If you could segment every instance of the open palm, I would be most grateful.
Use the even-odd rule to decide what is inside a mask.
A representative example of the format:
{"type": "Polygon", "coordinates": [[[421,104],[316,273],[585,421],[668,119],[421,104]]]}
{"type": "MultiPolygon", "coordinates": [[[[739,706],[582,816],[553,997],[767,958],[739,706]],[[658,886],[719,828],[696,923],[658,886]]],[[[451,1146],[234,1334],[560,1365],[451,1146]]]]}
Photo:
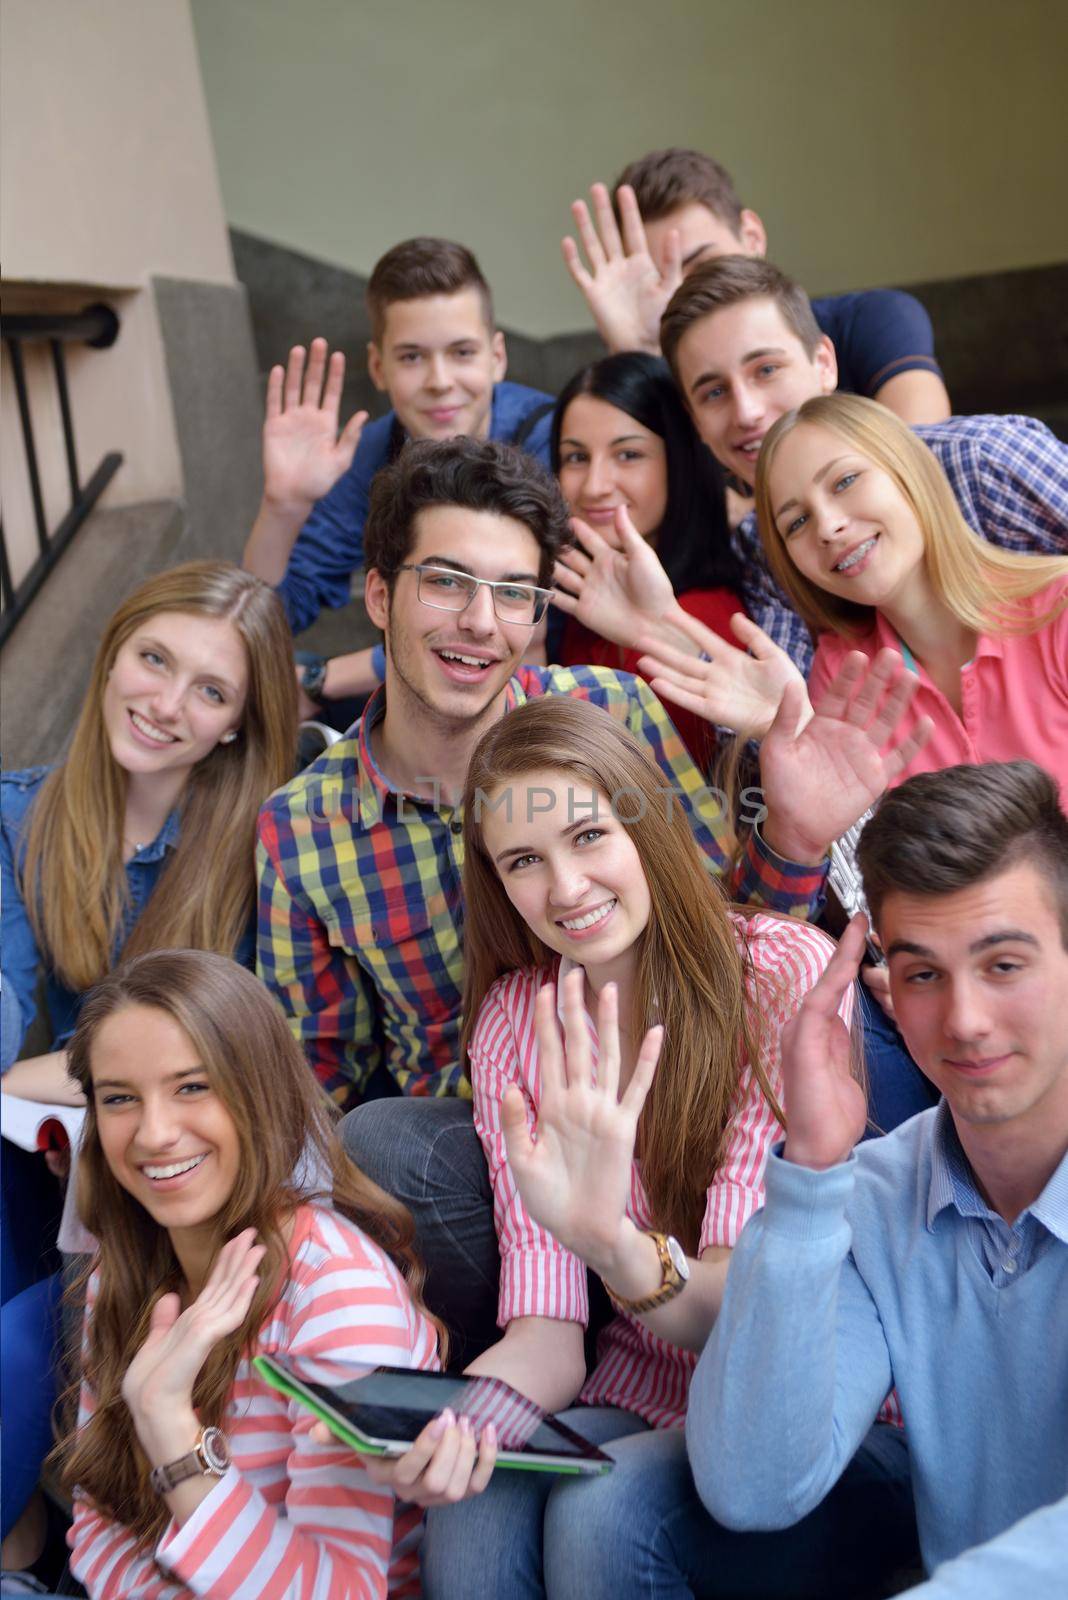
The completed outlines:
{"type": "Polygon", "coordinates": [[[572,523],[578,543],[563,550],[555,566],[553,578],[557,606],[597,634],[624,647],[631,647],[639,633],[676,606],[673,587],[653,548],[637,532],[623,507],[617,510],[613,540],[606,538],[575,517],[572,523]]]}
{"type": "Polygon", "coordinates": [[[502,1123],[509,1163],[521,1197],[532,1218],[597,1271],[599,1261],[610,1259],[626,1216],[638,1119],[655,1072],[663,1031],[654,1027],[645,1037],[627,1088],[619,1095],[620,1049],[615,985],[606,985],[600,1000],[598,1016],[598,1063],[595,1077],[583,998],[584,973],[578,968],[563,980],[565,1038],[561,1042],[554,985],[545,985],[538,995],[535,1020],[541,1081],[535,1139],[531,1138],[521,1093],[513,1085],[502,1101],[502,1123]]]}
{"type": "Polygon", "coordinates": [[[643,652],[637,667],[660,698],[667,699],[718,726],[725,727],[750,738],[761,739],[770,729],[788,683],[804,686],[804,679],[790,657],[741,611],[731,616],[731,628],[746,648],[735,647],[694,618],[678,613],[672,615],[672,626],[687,634],[708,659],[701,661],[648,637],[639,637],[638,646],[643,652]]]}
{"type": "Polygon", "coordinates": [[[286,368],[275,366],[269,374],[263,435],[263,460],[266,495],[273,503],[309,505],[326,494],[350,466],[368,413],[358,411],[338,436],[339,414],[345,367],[345,356],[339,351],[329,357],[325,338],[312,340],[305,374],[305,351],[300,345],[291,349],[286,368]]]}
{"type": "Polygon", "coordinates": [[[576,241],[567,236],[562,243],[564,258],[575,283],[583,293],[598,329],[611,352],[643,350],[658,354],[660,319],[682,276],[677,232],[671,232],[663,268],[651,256],[633,188],[622,186],[618,194],[622,236],[606,185],[598,182],[591,187],[593,220],[584,200],[575,201],[571,209],[589,265],[584,267],[576,241]]]}

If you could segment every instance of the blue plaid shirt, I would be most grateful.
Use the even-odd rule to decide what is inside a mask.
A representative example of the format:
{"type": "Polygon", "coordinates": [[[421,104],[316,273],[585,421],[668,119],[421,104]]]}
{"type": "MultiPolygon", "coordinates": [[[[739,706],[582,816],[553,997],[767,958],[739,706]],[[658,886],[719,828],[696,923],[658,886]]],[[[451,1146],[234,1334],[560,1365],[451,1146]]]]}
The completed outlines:
{"type": "MultiPolygon", "coordinates": [[[[955,418],[914,429],[935,455],[948,478],[964,518],[975,532],[1001,547],[1021,553],[1062,555],[1068,553],[1068,448],[1039,420],[1022,416],[979,415],[955,418]]],[[[741,596],[748,615],[789,655],[807,678],[812,663],[813,643],[807,627],[769,572],[753,512],[748,514],[736,528],[731,542],[743,569],[741,596]]]]}

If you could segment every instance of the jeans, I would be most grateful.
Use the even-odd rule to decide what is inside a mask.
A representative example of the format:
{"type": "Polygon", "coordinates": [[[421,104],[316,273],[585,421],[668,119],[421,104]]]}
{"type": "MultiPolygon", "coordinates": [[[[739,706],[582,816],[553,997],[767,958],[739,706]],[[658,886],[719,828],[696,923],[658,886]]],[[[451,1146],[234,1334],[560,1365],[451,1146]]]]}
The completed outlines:
{"type": "Polygon", "coordinates": [[[367,1176],[408,1208],[414,1217],[419,1251],[426,1265],[425,1301],[450,1331],[448,1370],[459,1372],[501,1336],[497,1323],[499,1259],[490,1182],[481,1143],[474,1128],[471,1102],[449,1099],[388,1098],[366,1102],[345,1116],[338,1129],[348,1154],[367,1176]]]}
{"type": "Polygon", "coordinates": [[[870,1126],[866,1138],[889,1132],[918,1113],[938,1104],[938,1092],[924,1075],[911,1056],[899,1030],[863,982],[855,984],[863,1027],[865,1060],[868,1076],[870,1126]]]}
{"type": "Polygon", "coordinates": [[[61,1273],[36,1282],[5,1303],[0,1314],[0,1339],[3,1348],[0,1369],[0,1413],[2,1417],[4,1454],[0,1508],[0,1531],[5,1539],[20,1516],[39,1478],[42,1464],[53,1444],[52,1409],[56,1398],[60,1324],[61,1273]]]}
{"type": "Polygon", "coordinates": [[[693,1484],[681,1429],[650,1429],[638,1417],[615,1409],[579,1407],[564,1413],[565,1422],[612,1455],[617,1466],[601,1478],[577,1479],[499,1469],[482,1497],[429,1511],[422,1560],[425,1600],[454,1600],[482,1594],[500,1600],[624,1600],[713,1600],[860,1600],[892,1591],[889,1586],[920,1565],[905,1441],[899,1429],[877,1424],[824,1502],[793,1528],[767,1533],[736,1533],[721,1528],[703,1508],[693,1484]]]}

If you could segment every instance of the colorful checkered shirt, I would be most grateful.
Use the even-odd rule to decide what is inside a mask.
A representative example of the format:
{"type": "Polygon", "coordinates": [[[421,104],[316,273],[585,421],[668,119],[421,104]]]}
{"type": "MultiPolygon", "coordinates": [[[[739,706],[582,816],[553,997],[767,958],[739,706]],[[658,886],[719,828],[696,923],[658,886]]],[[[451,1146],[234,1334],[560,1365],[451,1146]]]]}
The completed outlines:
{"type": "MultiPolygon", "coordinates": [[[[370,729],[385,713],[384,691],[379,690],[354,731],[268,800],[260,814],[257,865],[259,883],[257,964],[260,977],[278,997],[322,1085],[341,1106],[355,1105],[381,1060],[405,1093],[416,1095],[470,1094],[459,1060],[463,975],[462,810],[396,791],[376,765],[370,747],[370,729]]],[[[642,680],[604,668],[522,667],[506,688],[507,710],[543,694],[576,696],[598,704],[628,727],[668,775],[714,873],[729,873],[733,898],[805,916],[819,906],[826,870],[784,862],[755,834],[736,866],[729,861],[726,823],[715,792],[706,788],[664,708],[642,680]]]]}
{"type": "MultiPolygon", "coordinates": [[[[964,519],[975,532],[1005,549],[1025,554],[1068,554],[1068,447],[1038,420],[1022,416],[980,415],[954,418],[913,429],[938,459],[949,481],[964,519]]],[[[754,511],[741,520],[731,540],[744,572],[740,593],[748,615],[788,654],[807,677],[813,660],[813,643],[807,627],[768,571],[754,511]]]]}

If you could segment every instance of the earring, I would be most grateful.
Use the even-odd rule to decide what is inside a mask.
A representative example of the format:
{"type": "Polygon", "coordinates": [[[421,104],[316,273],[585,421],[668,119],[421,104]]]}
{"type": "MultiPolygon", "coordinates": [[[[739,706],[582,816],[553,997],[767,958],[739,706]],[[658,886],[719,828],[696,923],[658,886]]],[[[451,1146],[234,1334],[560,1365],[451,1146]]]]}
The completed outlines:
{"type": "Polygon", "coordinates": [[[237,739],[237,730],[232,730],[221,736],[220,743],[225,744],[231,744],[237,739]]]}

